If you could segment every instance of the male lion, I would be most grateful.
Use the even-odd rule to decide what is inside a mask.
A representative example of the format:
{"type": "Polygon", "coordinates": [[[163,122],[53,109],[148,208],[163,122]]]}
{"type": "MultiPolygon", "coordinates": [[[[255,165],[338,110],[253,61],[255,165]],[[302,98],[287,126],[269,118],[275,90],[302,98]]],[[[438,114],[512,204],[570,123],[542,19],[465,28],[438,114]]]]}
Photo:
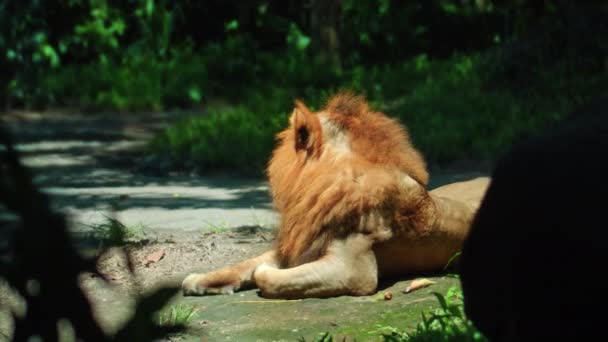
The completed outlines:
{"type": "Polygon", "coordinates": [[[488,182],[485,178],[448,185],[429,192],[425,189],[428,179],[425,162],[420,154],[412,145],[405,129],[384,114],[370,110],[364,98],[348,93],[340,93],[329,100],[325,108],[315,114],[298,100],[290,119],[290,126],[278,135],[279,143],[269,163],[268,174],[274,205],[282,217],[274,250],[227,268],[205,274],[191,274],[182,283],[185,295],[228,294],[245,287],[257,286],[264,297],[283,298],[325,297],[343,295],[370,295],[376,291],[379,276],[392,276],[410,273],[440,270],[460,248],[488,182]]]}

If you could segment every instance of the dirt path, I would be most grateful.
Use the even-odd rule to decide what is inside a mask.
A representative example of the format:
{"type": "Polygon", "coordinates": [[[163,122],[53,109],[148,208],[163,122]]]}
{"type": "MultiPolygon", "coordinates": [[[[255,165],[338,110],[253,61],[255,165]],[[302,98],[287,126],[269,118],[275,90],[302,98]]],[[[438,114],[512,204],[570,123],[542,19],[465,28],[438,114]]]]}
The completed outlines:
{"type": "Polygon", "coordinates": [[[134,116],[83,116],[49,115],[39,116],[22,114],[14,117],[10,121],[19,143],[17,147],[22,153],[24,162],[34,170],[36,182],[52,197],[53,204],[70,216],[76,228],[84,228],[83,224],[92,224],[102,222],[114,206],[116,216],[127,225],[142,225],[152,231],[168,229],[191,230],[215,229],[247,225],[254,221],[266,225],[272,225],[277,217],[271,210],[266,185],[263,181],[225,178],[202,178],[197,176],[167,172],[166,162],[145,156],[142,152],[146,141],[156,131],[179,118],[166,114],[142,114],[134,116]]]}
{"type": "MultiPolygon", "coordinates": [[[[128,247],[135,264],[135,278],[128,273],[125,259],[119,250],[114,250],[101,260],[100,268],[111,280],[110,285],[90,276],[83,276],[83,284],[91,294],[98,318],[108,330],[115,330],[127,318],[135,295],[161,284],[178,285],[187,273],[207,271],[229,265],[270,248],[272,244],[272,230],[278,218],[272,210],[266,182],[261,180],[204,177],[167,172],[167,166],[160,160],[146,158],[141,149],[154,132],[179,118],[176,114],[154,114],[97,116],[21,113],[14,113],[6,118],[10,128],[16,138],[25,163],[33,170],[36,183],[49,195],[54,206],[70,218],[76,236],[85,236],[111,215],[136,231],[135,239],[141,242],[128,247]],[[163,258],[150,263],[149,257],[155,253],[163,258]]],[[[208,341],[292,341],[302,337],[311,341],[318,332],[329,331],[339,336],[356,337],[360,340],[377,340],[378,334],[367,334],[381,324],[412,329],[420,318],[420,312],[436,306],[430,291],[443,292],[458,282],[451,278],[439,277],[435,286],[408,295],[402,294],[410,279],[400,279],[385,283],[380,290],[394,293],[391,301],[379,301],[374,297],[345,297],[296,301],[271,301],[260,298],[254,289],[230,296],[198,297],[175,297],[173,305],[189,305],[197,310],[189,325],[189,331],[172,339],[200,341],[202,336],[208,341]]],[[[431,187],[480,175],[465,169],[433,174],[431,187]]],[[[6,324],[1,322],[0,329],[7,329],[6,324]]]]}

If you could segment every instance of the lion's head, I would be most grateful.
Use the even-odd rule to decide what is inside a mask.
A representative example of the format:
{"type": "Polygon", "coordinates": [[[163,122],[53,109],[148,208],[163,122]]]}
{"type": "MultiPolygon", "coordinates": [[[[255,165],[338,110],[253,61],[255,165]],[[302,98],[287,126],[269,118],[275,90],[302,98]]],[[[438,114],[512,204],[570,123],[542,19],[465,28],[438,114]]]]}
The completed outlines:
{"type": "Polygon", "coordinates": [[[347,92],[342,92],[331,98],[323,109],[315,113],[308,109],[304,103],[297,101],[290,119],[290,126],[278,134],[278,145],[274,151],[267,170],[275,207],[282,216],[277,238],[279,258],[285,266],[291,266],[319,256],[332,238],[360,229],[371,229],[371,224],[362,224],[361,220],[386,219],[385,214],[375,218],[366,214],[373,210],[395,211],[395,198],[397,192],[394,178],[387,177],[387,171],[401,172],[407,174],[421,185],[426,186],[429,178],[424,159],[412,145],[407,130],[396,121],[379,112],[371,110],[363,97],[347,92]]]}

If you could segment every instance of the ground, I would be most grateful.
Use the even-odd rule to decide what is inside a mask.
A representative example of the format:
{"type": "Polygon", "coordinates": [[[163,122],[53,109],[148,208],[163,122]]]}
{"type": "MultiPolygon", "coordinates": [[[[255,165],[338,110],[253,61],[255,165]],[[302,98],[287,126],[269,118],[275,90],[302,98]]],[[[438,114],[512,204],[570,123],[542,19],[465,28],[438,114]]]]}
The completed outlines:
{"type": "MultiPolygon", "coordinates": [[[[122,248],[112,248],[100,261],[99,268],[110,280],[109,284],[89,274],[82,275],[82,284],[94,303],[95,313],[105,329],[112,331],[118,328],[130,314],[135,297],[162,284],[178,285],[189,272],[205,272],[232,264],[271,248],[277,216],[272,209],[266,181],[258,179],[239,179],[226,176],[203,177],[195,173],[173,172],[163,160],[144,154],[145,143],[155,131],[187,114],[157,113],[130,115],[85,115],[53,113],[14,112],[4,118],[17,138],[24,163],[34,170],[35,182],[50,196],[54,207],[68,215],[75,239],[84,253],[96,253],[98,242],[89,238],[93,229],[113,217],[126,225],[133,234],[122,248]],[[128,251],[135,266],[134,274],[129,274],[124,250],[128,251]]],[[[171,340],[214,341],[294,341],[301,337],[310,342],[320,332],[328,331],[347,340],[378,340],[378,325],[389,325],[404,329],[413,328],[420,319],[420,313],[437,307],[432,291],[443,293],[459,281],[447,276],[432,277],[436,284],[409,294],[402,292],[414,277],[388,280],[381,284],[379,293],[392,292],[392,299],[385,300],[377,296],[298,300],[294,301],[270,300],[259,297],[255,289],[228,296],[191,297],[176,296],[170,305],[188,305],[197,309],[187,331],[167,338],[171,340]]],[[[447,183],[487,174],[478,164],[465,164],[445,170],[435,170],[431,175],[431,188],[447,183]]],[[[0,318],[0,330],[4,333],[11,328],[4,313],[0,318]]]]}

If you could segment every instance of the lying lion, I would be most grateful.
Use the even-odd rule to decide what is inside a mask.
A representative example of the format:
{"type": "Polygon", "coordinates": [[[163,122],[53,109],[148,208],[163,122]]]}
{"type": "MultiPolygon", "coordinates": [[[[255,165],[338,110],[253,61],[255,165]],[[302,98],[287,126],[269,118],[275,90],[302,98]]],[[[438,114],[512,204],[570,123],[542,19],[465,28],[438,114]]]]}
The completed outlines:
{"type": "Polygon", "coordinates": [[[274,204],[281,216],[276,245],[273,250],[230,267],[205,274],[191,274],[183,282],[182,287],[185,295],[228,294],[246,287],[257,286],[264,297],[285,298],[325,297],[343,295],[370,295],[376,291],[379,277],[440,270],[459,251],[489,180],[484,178],[447,185],[428,192],[425,188],[429,178],[422,155],[412,146],[406,130],[395,121],[381,113],[370,110],[364,99],[349,93],[340,93],[329,100],[325,108],[315,114],[298,100],[290,119],[290,126],[278,135],[279,143],[269,163],[268,174],[274,204]]]}

